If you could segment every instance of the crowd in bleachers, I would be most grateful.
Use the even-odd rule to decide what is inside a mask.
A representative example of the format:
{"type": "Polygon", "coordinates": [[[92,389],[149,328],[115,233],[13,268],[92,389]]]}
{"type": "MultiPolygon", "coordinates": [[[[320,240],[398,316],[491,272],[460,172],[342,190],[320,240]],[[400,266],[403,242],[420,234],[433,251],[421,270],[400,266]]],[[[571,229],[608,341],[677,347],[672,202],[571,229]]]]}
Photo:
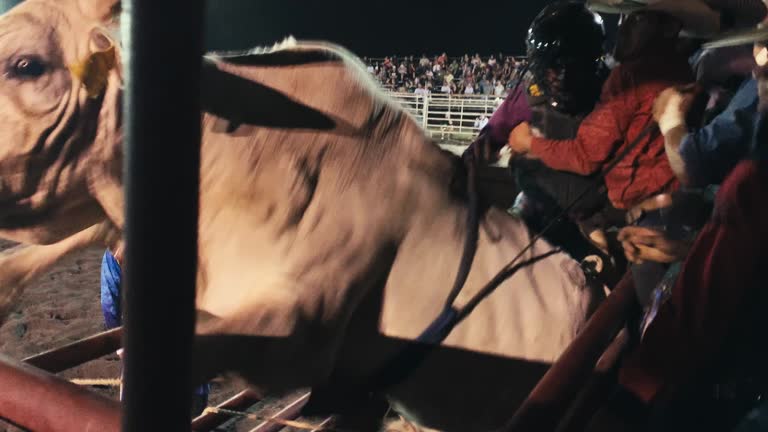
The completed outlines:
{"type": "Polygon", "coordinates": [[[509,89],[517,82],[525,60],[499,54],[482,57],[478,54],[454,58],[443,53],[430,59],[426,54],[418,58],[411,56],[399,57],[395,56],[378,59],[364,58],[368,70],[385,88],[394,91],[419,93],[474,94],[491,95],[505,97],[509,89]]]}

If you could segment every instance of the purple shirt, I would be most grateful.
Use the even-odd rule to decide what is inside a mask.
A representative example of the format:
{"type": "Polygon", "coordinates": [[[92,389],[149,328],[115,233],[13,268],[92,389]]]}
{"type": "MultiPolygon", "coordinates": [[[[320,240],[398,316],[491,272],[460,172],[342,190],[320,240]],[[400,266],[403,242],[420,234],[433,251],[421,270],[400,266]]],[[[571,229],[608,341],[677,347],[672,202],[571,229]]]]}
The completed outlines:
{"type": "Polygon", "coordinates": [[[496,110],[483,130],[489,137],[492,143],[497,146],[502,146],[507,143],[509,135],[514,128],[523,122],[531,122],[532,114],[525,92],[525,88],[522,84],[513,89],[502,103],[496,110]]]}

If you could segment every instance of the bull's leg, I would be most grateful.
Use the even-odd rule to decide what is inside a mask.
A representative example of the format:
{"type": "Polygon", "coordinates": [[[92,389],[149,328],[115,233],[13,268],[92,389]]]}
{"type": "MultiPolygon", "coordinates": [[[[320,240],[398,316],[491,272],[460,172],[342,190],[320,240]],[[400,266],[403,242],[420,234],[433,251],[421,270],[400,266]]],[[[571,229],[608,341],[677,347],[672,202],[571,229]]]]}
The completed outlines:
{"type": "Polygon", "coordinates": [[[92,245],[101,244],[108,244],[116,241],[117,237],[111,225],[107,223],[103,223],[91,227],[54,244],[46,245],[20,245],[7,250],[0,253],[0,324],[4,321],[10,311],[17,303],[26,286],[40,276],[44,274],[57,262],[72,253],[92,245]]]}

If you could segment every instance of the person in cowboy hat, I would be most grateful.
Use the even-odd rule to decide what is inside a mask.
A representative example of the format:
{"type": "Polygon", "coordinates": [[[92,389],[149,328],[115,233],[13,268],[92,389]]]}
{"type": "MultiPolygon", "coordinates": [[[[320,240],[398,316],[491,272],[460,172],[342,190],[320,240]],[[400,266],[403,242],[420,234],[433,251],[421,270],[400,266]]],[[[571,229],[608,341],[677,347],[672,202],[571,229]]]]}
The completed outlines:
{"type": "MultiPolygon", "coordinates": [[[[765,309],[768,304],[768,293],[764,285],[763,261],[768,254],[768,202],[765,198],[765,188],[768,183],[768,37],[768,29],[761,29],[724,38],[710,46],[722,46],[754,43],[755,75],[758,98],[757,113],[753,136],[744,137],[748,151],[727,175],[718,191],[713,216],[700,232],[687,255],[668,299],[659,305],[654,319],[648,324],[640,344],[627,354],[619,372],[619,387],[611,399],[595,417],[589,430],[731,430],[747,412],[759,404],[768,394],[768,352],[762,342],[766,329],[765,309]]],[[[678,114],[684,114],[686,104],[664,103],[678,114]]],[[[647,249],[666,250],[667,242],[662,239],[647,249]]]]}
{"type": "MultiPolygon", "coordinates": [[[[673,169],[684,185],[694,187],[702,187],[712,184],[720,184],[733,167],[749,153],[751,146],[751,139],[758,114],[758,91],[757,80],[752,72],[755,66],[755,59],[750,51],[749,62],[743,60],[741,53],[752,49],[747,45],[729,46],[728,41],[733,39],[726,38],[706,45],[705,52],[714,53],[730,53],[730,62],[713,66],[714,72],[702,71],[702,78],[697,80],[701,83],[702,79],[710,81],[702,84],[711,86],[711,81],[727,79],[728,73],[723,71],[730,68],[731,74],[742,80],[737,92],[730,100],[728,106],[707,125],[699,128],[687,121],[687,114],[695,94],[672,87],[661,93],[655,102],[654,115],[664,132],[667,154],[673,169]],[[748,76],[742,76],[747,67],[750,72],[748,76]]],[[[764,6],[762,10],[749,9],[755,14],[752,19],[764,20],[768,16],[768,12],[764,6]]]]}
{"type": "MultiPolygon", "coordinates": [[[[750,152],[758,111],[757,80],[750,74],[755,64],[750,45],[725,46],[721,43],[706,44],[704,51],[712,54],[721,60],[731,60],[722,64],[699,64],[698,84],[703,88],[723,86],[727,80],[742,80],[741,84],[724,109],[702,128],[691,122],[688,113],[697,93],[672,87],[663,91],[654,103],[654,116],[664,134],[666,151],[670,164],[681,183],[687,187],[704,188],[710,185],[719,185],[738,162],[750,152]],[[749,63],[743,57],[743,51],[749,52],[749,63]],[[747,68],[751,71],[747,77],[744,72],[747,68]]],[[[688,251],[689,245],[667,238],[663,232],[647,227],[626,227],[619,233],[628,261],[635,262],[646,260],[667,262],[675,261],[680,253],[660,253],[654,248],[650,249],[641,242],[665,243],[668,250],[688,251]]],[[[749,21],[762,20],[768,15],[768,11],[761,1],[761,7],[756,7],[749,2],[745,6],[751,13],[749,21]]],[[[734,16],[745,16],[740,14],[733,11],[734,16]]]]}
{"type": "MultiPolygon", "coordinates": [[[[717,14],[701,2],[696,14],[682,14],[676,0],[669,8],[653,7],[635,11],[622,18],[613,55],[620,64],[613,69],[603,87],[600,103],[581,123],[574,138],[562,140],[534,137],[528,123],[522,123],[510,133],[508,145],[514,155],[537,159],[550,168],[586,176],[599,174],[611,163],[612,169],[603,177],[612,207],[643,216],[639,221],[641,225],[675,228],[657,208],[666,201],[655,200],[656,196],[677,191],[679,184],[664,153],[664,138],[657,132],[648,132],[654,125],[652,114],[653,103],[658,93],[669,87],[690,84],[694,79],[687,54],[678,45],[680,30],[698,34],[707,34],[720,30],[717,14]]],[[[666,272],[666,264],[644,262],[631,265],[638,299],[643,307],[649,303],[651,292],[666,272]]]]}
{"type": "MultiPolygon", "coordinates": [[[[667,87],[693,82],[693,76],[687,57],[677,49],[678,36],[681,30],[696,34],[712,34],[720,30],[720,16],[702,2],[694,0],[664,0],[628,14],[621,22],[614,56],[620,63],[611,73],[603,88],[602,101],[582,123],[574,140],[550,140],[534,137],[527,122],[512,130],[508,144],[514,153],[538,159],[552,168],[588,175],[597,172],[628,144],[636,138],[652,119],[651,112],[656,95],[667,87]]],[[[663,152],[663,139],[657,134],[651,134],[605,178],[611,201],[617,208],[628,209],[654,194],[676,188],[677,182],[663,152]]]]}
{"type": "Polygon", "coordinates": [[[618,14],[625,15],[644,10],[653,11],[660,11],[675,16],[683,23],[683,33],[690,37],[707,38],[715,36],[725,31],[753,28],[761,22],[766,13],[766,6],[763,0],[618,0],[588,0],[587,4],[593,11],[609,14],[618,14]]]}

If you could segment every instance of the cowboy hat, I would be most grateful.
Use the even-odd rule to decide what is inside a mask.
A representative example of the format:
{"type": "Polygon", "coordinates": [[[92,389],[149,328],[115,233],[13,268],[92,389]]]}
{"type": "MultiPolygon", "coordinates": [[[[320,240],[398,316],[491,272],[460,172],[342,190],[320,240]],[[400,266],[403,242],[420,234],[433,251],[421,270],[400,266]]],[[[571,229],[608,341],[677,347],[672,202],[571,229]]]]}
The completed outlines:
{"type": "Polygon", "coordinates": [[[698,0],[587,0],[587,7],[596,12],[611,14],[629,14],[640,11],[656,11],[666,13],[679,19],[683,25],[683,31],[686,35],[698,37],[705,37],[717,34],[720,30],[720,15],[703,1],[698,0]]]}
{"type": "Polygon", "coordinates": [[[715,39],[703,45],[703,48],[715,48],[728,47],[751,44],[758,42],[768,41],[768,27],[763,27],[761,28],[757,28],[730,32],[726,33],[715,39]]]}
{"type": "Polygon", "coordinates": [[[756,22],[752,24],[749,28],[729,31],[722,34],[703,45],[703,48],[708,49],[731,47],[743,45],[748,45],[768,41],[768,16],[764,13],[755,17],[756,22]]]}
{"type": "Polygon", "coordinates": [[[588,0],[586,4],[589,10],[597,13],[614,14],[627,14],[641,10],[647,6],[646,3],[633,0],[588,0]]]}

